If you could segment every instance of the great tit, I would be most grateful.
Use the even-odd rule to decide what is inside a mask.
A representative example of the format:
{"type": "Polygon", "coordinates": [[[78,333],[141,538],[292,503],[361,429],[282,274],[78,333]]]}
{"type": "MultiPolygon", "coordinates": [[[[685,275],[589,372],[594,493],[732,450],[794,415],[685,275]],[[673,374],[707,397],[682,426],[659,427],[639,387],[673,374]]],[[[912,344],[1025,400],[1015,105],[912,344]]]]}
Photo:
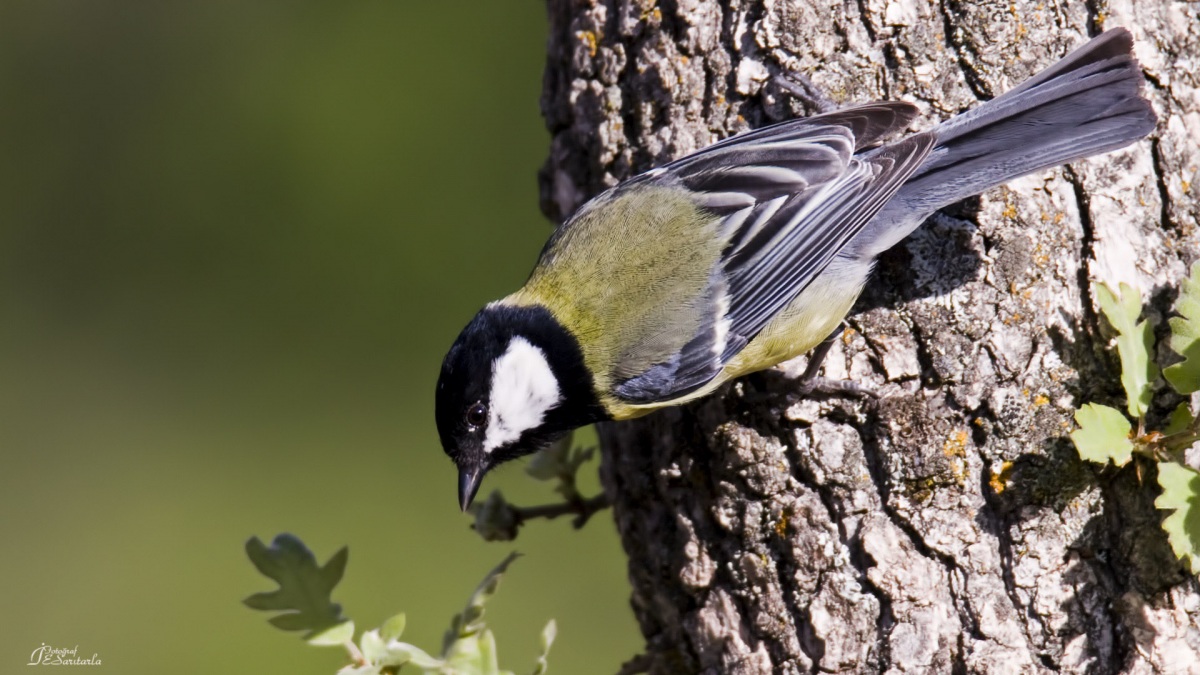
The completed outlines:
{"type": "Polygon", "coordinates": [[[523,288],[486,306],[465,327],[445,357],[436,390],[436,422],[444,450],[459,468],[459,505],[467,510],[486,472],[501,463],[533,452],[575,428],[599,421],[629,419],[706,396],[731,379],[781,363],[815,347],[839,325],[858,297],[878,255],[901,241],[934,211],[1020,176],[1126,146],[1153,131],[1157,117],[1140,92],[1143,79],[1126,29],[1105,32],[1015,89],[926,131],[895,138],[918,115],[916,106],[901,102],[874,102],[748,131],[632,178],[587,202],[552,234],[523,288]]]}

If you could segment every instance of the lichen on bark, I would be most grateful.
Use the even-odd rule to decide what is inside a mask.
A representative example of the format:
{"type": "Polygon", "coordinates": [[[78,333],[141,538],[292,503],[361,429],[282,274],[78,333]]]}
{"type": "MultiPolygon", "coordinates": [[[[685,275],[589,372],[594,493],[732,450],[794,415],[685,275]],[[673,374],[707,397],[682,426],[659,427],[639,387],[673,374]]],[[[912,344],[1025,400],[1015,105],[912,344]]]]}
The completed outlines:
{"type": "MultiPolygon", "coordinates": [[[[1160,123],[1153,137],[1124,150],[1016,181],[939,214],[884,258],[826,364],[826,376],[864,382],[884,395],[878,402],[799,398],[783,370],[754,375],[695,405],[603,428],[603,477],[629,563],[633,607],[647,642],[643,664],[653,673],[934,672],[1188,672],[1200,663],[1200,587],[1174,560],[1153,506],[1153,483],[1131,470],[1098,470],[1081,462],[1067,440],[1073,410],[1084,401],[1118,401],[1121,388],[1090,290],[1092,281],[1135,283],[1151,296],[1150,316],[1161,320],[1198,247],[1200,140],[1200,5],[1179,2],[876,0],[812,3],[795,0],[548,0],[550,27],[543,110],[553,141],[541,178],[543,209],[557,221],[592,195],[630,176],[731,134],[808,111],[773,82],[779,72],[801,71],[840,104],[902,98],[922,107],[921,129],[1012,87],[1105,27],[1131,29],[1160,123]]],[[[1169,391],[1158,392],[1158,411],[1170,404],[1169,391]]]]}

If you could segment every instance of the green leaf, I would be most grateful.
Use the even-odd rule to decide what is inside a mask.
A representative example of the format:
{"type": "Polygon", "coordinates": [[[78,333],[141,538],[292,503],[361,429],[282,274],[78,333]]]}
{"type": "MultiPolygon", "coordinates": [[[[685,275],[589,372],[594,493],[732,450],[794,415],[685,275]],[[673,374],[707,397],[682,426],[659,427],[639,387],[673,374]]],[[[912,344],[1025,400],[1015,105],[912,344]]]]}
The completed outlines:
{"type": "Polygon", "coordinates": [[[387,644],[385,654],[379,664],[389,666],[396,666],[410,664],[416,667],[429,670],[438,670],[444,665],[443,661],[430,655],[425,651],[414,645],[393,640],[387,644]]]}
{"type": "Polygon", "coordinates": [[[279,588],[274,591],[258,593],[242,600],[249,608],[266,611],[286,611],[269,619],[271,624],[283,630],[308,632],[304,637],[310,639],[322,631],[342,623],[341,606],[331,601],[332,590],[341,580],[348,558],[348,549],[344,547],[334,554],[323,567],[318,566],[314,555],[299,538],[286,533],[276,536],[269,548],[255,536],[246,542],[245,549],[250,560],[261,573],[279,583],[279,588]]]}
{"type": "Polygon", "coordinates": [[[542,631],[540,641],[540,650],[534,668],[533,675],[544,675],[547,670],[547,660],[550,649],[556,637],[557,631],[557,627],[556,622],[552,619],[547,624],[542,631]]]}
{"type": "Polygon", "coordinates": [[[451,646],[450,650],[443,656],[449,670],[476,675],[495,675],[495,671],[489,670],[490,660],[495,655],[495,647],[494,638],[489,639],[485,637],[491,634],[489,630],[485,629],[479,633],[456,640],[451,646]]]}
{"type": "Polygon", "coordinates": [[[1183,561],[1193,574],[1200,574],[1200,472],[1173,462],[1159,462],[1158,467],[1158,482],[1163,491],[1154,504],[1159,509],[1175,510],[1163,522],[1162,526],[1176,555],[1183,561]]]}
{"type": "Polygon", "coordinates": [[[1128,410],[1131,417],[1140,418],[1144,416],[1152,397],[1151,386],[1158,375],[1158,367],[1150,357],[1154,344],[1153,333],[1148,321],[1137,322],[1141,312],[1141,294],[1137,289],[1123,283],[1119,285],[1119,297],[1106,285],[1102,283],[1096,286],[1096,296],[1102,311],[1110,324],[1118,333],[1117,346],[1122,368],[1121,378],[1128,402],[1128,410]]]}
{"type": "Polygon", "coordinates": [[[1188,429],[1194,420],[1193,416],[1187,403],[1182,403],[1172,412],[1162,433],[1169,436],[1175,434],[1180,433],[1188,429]]]}
{"type": "Polygon", "coordinates": [[[382,626],[379,630],[380,637],[385,641],[398,639],[403,633],[406,626],[406,615],[402,612],[389,618],[382,626]]]}
{"type": "Polygon", "coordinates": [[[337,671],[337,675],[381,675],[382,667],[375,664],[359,665],[350,664],[337,671]]]}
{"type": "Polygon", "coordinates": [[[340,646],[348,642],[352,641],[355,630],[355,623],[351,620],[347,620],[342,623],[319,632],[307,639],[308,643],[315,646],[340,646]]]}
{"type": "Polygon", "coordinates": [[[1080,428],[1074,431],[1070,435],[1081,457],[1086,460],[1101,463],[1106,463],[1111,460],[1115,465],[1122,466],[1130,460],[1133,444],[1129,437],[1131,426],[1130,422],[1120,411],[1110,407],[1096,404],[1086,404],[1076,412],[1074,417],[1080,428]]]}
{"type": "Polygon", "coordinates": [[[363,633],[360,639],[360,650],[365,660],[373,664],[380,664],[386,652],[386,641],[381,636],[379,630],[371,630],[363,633]]]}
{"type": "Polygon", "coordinates": [[[457,640],[473,636],[485,628],[484,611],[486,603],[495,593],[498,588],[501,578],[513,561],[519,557],[518,553],[512,552],[486,576],[473,593],[463,611],[452,619],[451,624],[443,639],[443,654],[449,654],[457,640]]]}
{"type": "Polygon", "coordinates": [[[497,650],[494,636],[491,630],[485,630],[480,633],[478,642],[479,648],[479,657],[478,662],[480,675],[499,675],[500,671],[497,654],[497,650]]]}
{"type": "Polygon", "coordinates": [[[1163,373],[1166,380],[1181,394],[1189,394],[1200,390],[1200,261],[1193,265],[1189,277],[1182,282],[1180,295],[1174,310],[1181,316],[1170,318],[1169,323],[1172,333],[1169,344],[1174,351],[1184,357],[1184,361],[1166,368],[1163,373]]]}

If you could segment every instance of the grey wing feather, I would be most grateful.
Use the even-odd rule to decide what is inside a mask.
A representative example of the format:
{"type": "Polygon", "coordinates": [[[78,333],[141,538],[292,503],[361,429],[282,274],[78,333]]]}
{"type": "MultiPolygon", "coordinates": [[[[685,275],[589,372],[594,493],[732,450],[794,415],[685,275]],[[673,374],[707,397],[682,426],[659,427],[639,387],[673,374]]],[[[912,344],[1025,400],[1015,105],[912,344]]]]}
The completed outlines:
{"type": "Polygon", "coordinates": [[[702,307],[707,308],[699,329],[677,354],[616,386],[616,394],[633,403],[647,403],[677,398],[703,386],[811,282],[920,165],[934,143],[931,134],[918,134],[856,158],[855,153],[906,127],[917,110],[905,103],[874,103],[815,117],[790,121],[728,139],[642,176],[642,180],[670,180],[691,190],[697,203],[723,217],[722,227],[729,240],[720,265],[713,271],[702,307]]]}
{"type": "Polygon", "coordinates": [[[875,144],[903,129],[916,117],[918,110],[915,106],[902,102],[871,102],[811,117],[794,119],[753,130],[728,138],[663,167],[685,166],[715,151],[735,145],[745,145],[766,139],[777,142],[806,137],[817,127],[840,127],[845,129],[855,141],[855,151],[860,150],[875,144]]]}
{"type": "MultiPolygon", "coordinates": [[[[807,286],[872,218],[921,164],[933,145],[933,134],[921,133],[891,145],[863,160],[853,159],[843,174],[822,187],[821,193],[809,199],[799,200],[794,213],[785,206],[774,218],[791,217],[768,241],[749,241],[732,255],[726,265],[730,277],[731,305],[728,316],[731,333],[753,336],[807,286]]],[[[724,354],[726,359],[731,358],[735,352],[724,354]]],[[[760,233],[755,239],[763,239],[766,233],[760,233]]]]}

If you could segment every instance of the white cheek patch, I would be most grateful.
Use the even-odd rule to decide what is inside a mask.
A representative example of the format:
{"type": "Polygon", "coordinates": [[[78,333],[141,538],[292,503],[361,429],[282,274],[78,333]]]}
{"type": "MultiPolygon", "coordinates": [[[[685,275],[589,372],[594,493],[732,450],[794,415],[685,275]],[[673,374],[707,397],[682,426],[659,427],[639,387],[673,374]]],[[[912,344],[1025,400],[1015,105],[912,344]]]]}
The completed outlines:
{"type": "Polygon", "coordinates": [[[488,453],[520,438],[523,433],[540,425],[548,411],[558,405],[562,399],[558,383],[543,351],[521,337],[513,337],[506,351],[493,363],[490,397],[489,421],[482,449],[488,453]]]}

